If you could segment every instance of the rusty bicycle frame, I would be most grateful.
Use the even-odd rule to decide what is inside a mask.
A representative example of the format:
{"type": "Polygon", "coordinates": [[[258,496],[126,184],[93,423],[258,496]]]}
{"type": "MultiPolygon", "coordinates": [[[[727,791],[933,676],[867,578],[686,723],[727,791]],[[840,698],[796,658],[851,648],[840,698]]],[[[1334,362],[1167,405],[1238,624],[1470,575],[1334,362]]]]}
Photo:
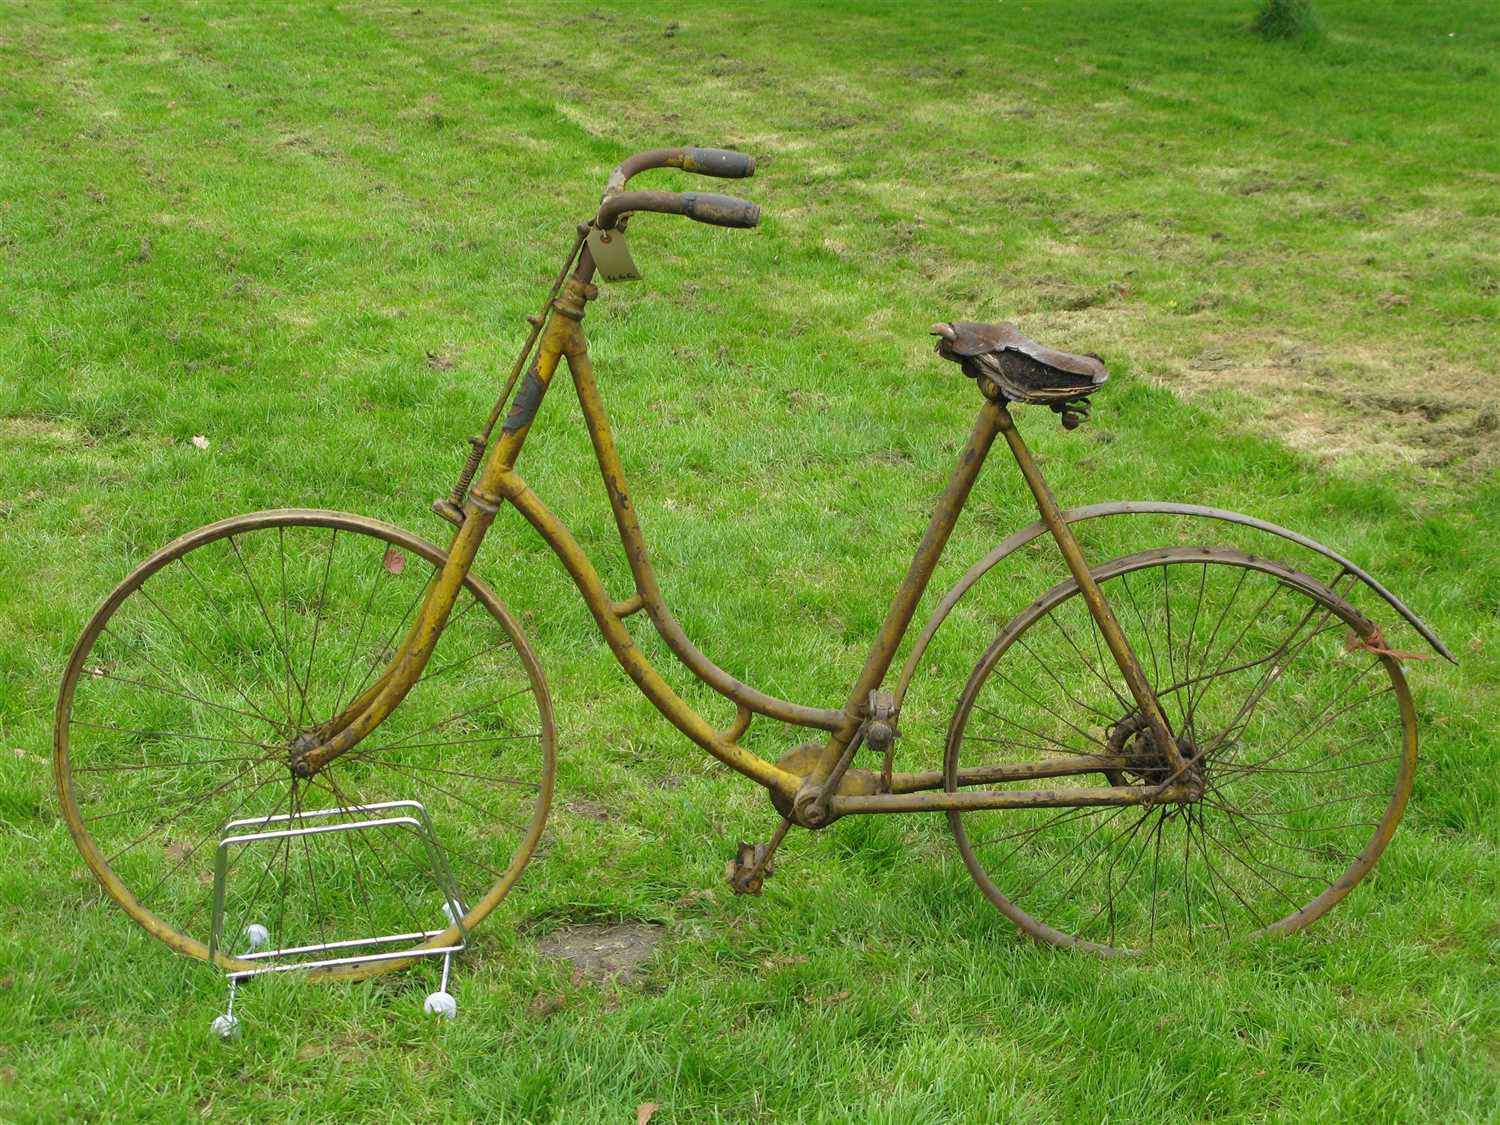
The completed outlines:
{"type": "MultiPolygon", "coordinates": [[[[1182,752],[1134,652],[1090,569],[1070,523],[1103,511],[1061,512],[998,390],[981,382],[985,399],[923,535],[842,708],[815,707],[774,697],[743,683],[710,660],[682,631],[657,583],[581,328],[588,303],[597,297],[595,241],[622,232],[632,212],[674,213],[722,226],[754,227],[759,216],[755,205],[719,195],[624,190],[632,174],[663,166],[737,179],[754,173],[754,161],[737,153],[698,149],[662,149],[633,156],[614,170],[597,215],[579,227],[579,235],[489,421],[495,423],[534,343],[537,350],[486,460],[490,429],[472,438],[470,459],[450,497],[434,503],[435,510],[457,526],[441,570],[428,590],[418,616],[382,676],[341,712],[300,737],[292,752],[292,770],[306,777],[357,745],[396,708],[421,675],[499,507],[509,503],[531,524],[569,572],[617,661],[642,692],[673,725],[719,761],[766,788],[784,820],[768,849],[773,851],[790,823],[817,829],[846,814],[1147,804],[1196,801],[1204,784],[1182,752]],[[1035,501],[1041,522],[1016,534],[1028,541],[1045,530],[1054,540],[1168,768],[1161,782],[1087,787],[1014,789],[997,786],[1122,769],[1128,759],[1110,754],[1081,755],[958,770],[955,791],[940,772],[893,773],[890,753],[896,713],[913,665],[910,659],[894,696],[880,689],[996,437],[1003,437],[1035,501]],[[583,547],[516,471],[516,464],[559,365],[566,361],[636,587],[623,601],[612,598],[583,547]],[[636,644],[624,621],[641,610],[679,661],[702,682],[736,706],[735,722],[718,730],[672,689],[636,644]],[[756,714],[819,732],[822,742],[803,745],[773,764],[739,742],[756,714]],[[849,768],[861,744],[886,754],[881,772],[849,768]]],[[[1346,560],[1331,556],[1373,587],[1445,655],[1442,645],[1405,607],[1346,560]]],[[[953,599],[1013,547],[1009,542],[968,574],[953,599]]],[[[1203,508],[1191,514],[1242,521],[1231,514],[1203,508]]],[[[918,655],[936,626],[931,623],[918,639],[918,655]]],[[[761,850],[755,867],[768,872],[768,851],[761,850]]],[[[1260,528],[1293,537],[1271,524],[1260,528]]]]}

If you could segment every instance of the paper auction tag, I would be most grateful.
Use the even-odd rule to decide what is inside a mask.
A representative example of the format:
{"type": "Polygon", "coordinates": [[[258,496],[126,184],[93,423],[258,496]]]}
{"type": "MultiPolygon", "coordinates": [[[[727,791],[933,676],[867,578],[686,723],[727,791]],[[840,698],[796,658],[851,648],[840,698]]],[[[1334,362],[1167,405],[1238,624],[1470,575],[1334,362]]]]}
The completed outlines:
{"type": "Polygon", "coordinates": [[[587,242],[599,274],[607,282],[638,280],[641,276],[633,260],[623,230],[602,230],[595,228],[589,232],[587,242]]]}

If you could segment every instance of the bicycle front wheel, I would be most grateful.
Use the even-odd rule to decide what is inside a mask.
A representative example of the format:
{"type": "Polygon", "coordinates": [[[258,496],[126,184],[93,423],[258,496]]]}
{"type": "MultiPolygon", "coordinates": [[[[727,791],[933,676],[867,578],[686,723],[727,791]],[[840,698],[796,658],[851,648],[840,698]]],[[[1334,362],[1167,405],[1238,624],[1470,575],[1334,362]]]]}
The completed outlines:
{"type": "MultiPolygon", "coordinates": [[[[169,544],[134,569],[84,628],[63,676],[54,732],[54,772],[64,815],[84,859],[113,899],[150,932],[184,955],[207,958],[219,846],[226,833],[273,836],[226,850],[219,963],[249,968],[238,956],[254,947],[311,949],[307,961],[369,950],[338,943],[379,936],[386,954],[450,944],[460,936],[455,911],[466,929],[477,925],[506,895],[536,846],[554,789],[555,741],[551,704],[540,666],[517,622],[486,585],[470,575],[422,677],[397,709],[360,744],[307,779],[292,773],[289,752],[296,738],[340,712],[383,673],[445,556],[439,548],[391,525],[344,513],[291,509],[240,516],[203,527],[169,544]],[[426,819],[426,834],[405,825],[293,835],[286,829],[346,824],[400,815],[426,819]],[[409,802],[379,815],[359,811],[388,802],[409,802]]],[[[328,967],[328,976],[363,976],[410,963],[394,956],[389,961],[328,967]]]]}
{"type": "MultiPolygon", "coordinates": [[[[1194,547],[1150,551],[1105,563],[1093,571],[1159,699],[1183,755],[1204,784],[1201,800],[1183,804],[1070,807],[950,813],[950,823],[969,871],[989,899],[1028,934],[1046,942],[1114,954],[1257,932],[1284,933],[1302,928],[1331,909],[1373,867],[1395,830],[1411,789],[1416,758],[1415,712],[1398,660],[1368,642],[1375,628],[1336,591],[1273,562],[1234,551],[1194,547]]],[[[1168,780],[1167,767],[1076,586],[1070,579],[1045,594],[1004,627],[975,666],[950,723],[945,765],[948,790],[958,790],[964,769],[1089,754],[1126,760],[1127,768],[1055,777],[1026,788],[1145,786],[1168,780]]]]}

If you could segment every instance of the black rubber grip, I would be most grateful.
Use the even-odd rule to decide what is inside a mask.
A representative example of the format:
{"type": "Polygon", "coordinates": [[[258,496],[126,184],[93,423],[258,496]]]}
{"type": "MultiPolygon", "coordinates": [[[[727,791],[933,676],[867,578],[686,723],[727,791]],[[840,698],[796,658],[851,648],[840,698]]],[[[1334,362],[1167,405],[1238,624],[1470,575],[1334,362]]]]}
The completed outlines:
{"type": "Polygon", "coordinates": [[[733,228],[752,228],[758,225],[760,218],[760,209],[758,205],[745,200],[718,194],[689,192],[681,194],[682,214],[698,222],[733,228]]]}
{"type": "Polygon", "coordinates": [[[722,178],[747,178],[753,176],[755,171],[755,161],[753,157],[742,153],[724,150],[691,147],[684,150],[682,168],[689,172],[722,178]]]}

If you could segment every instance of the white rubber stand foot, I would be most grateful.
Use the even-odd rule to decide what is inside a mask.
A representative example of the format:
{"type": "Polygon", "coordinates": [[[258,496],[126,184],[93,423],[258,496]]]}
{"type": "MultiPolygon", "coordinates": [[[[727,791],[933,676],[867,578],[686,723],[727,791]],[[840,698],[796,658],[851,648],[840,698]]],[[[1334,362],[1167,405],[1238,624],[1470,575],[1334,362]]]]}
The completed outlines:
{"type": "Polygon", "coordinates": [[[245,926],[244,935],[249,951],[257,950],[269,942],[269,932],[265,926],[257,923],[253,923],[245,926]]]}
{"type": "Polygon", "coordinates": [[[424,1011],[429,1014],[437,1015],[447,1019],[452,1019],[456,1017],[457,1006],[455,998],[446,991],[436,991],[427,996],[424,1002],[424,1011]]]}
{"type": "Polygon", "coordinates": [[[228,1014],[221,1014],[212,1021],[211,1029],[219,1037],[226,1040],[237,1037],[240,1031],[240,1021],[235,1017],[228,1014]]]}
{"type": "Polygon", "coordinates": [[[452,904],[445,901],[441,907],[443,913],[450,925],[455,924],[461,916],[461,912],[455,911],[452,904]]]}

